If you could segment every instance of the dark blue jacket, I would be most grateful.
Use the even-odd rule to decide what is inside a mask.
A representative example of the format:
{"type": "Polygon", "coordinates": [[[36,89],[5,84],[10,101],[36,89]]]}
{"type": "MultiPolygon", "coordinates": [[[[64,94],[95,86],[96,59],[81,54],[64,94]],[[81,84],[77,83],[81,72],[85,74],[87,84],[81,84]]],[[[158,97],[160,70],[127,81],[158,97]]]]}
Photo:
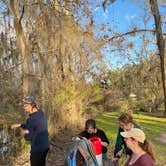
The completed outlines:
{"type": "Polygon", "coordinates": [[[48,150],[49,148],[48,133],[47,120],[45,115],[43,111],[42,110],[38,110],[38,111],[31,114],[29,114],[29,118],[27,119],[26,123],[21,125],[21,128],[26,129],[30,132],[29,133],[24,135],[24,138],[28,141],[30,141],[31,145],[31,153],[34,152],[44,152],[48,150]]]}

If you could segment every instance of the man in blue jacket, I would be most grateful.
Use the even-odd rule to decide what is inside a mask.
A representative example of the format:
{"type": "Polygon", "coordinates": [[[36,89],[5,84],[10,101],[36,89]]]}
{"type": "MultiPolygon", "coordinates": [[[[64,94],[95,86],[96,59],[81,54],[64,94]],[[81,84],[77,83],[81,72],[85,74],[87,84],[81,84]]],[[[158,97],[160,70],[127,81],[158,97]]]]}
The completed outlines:
{"type": "Polygon", "coordinates": [[[25,124],[14,124],[10,127],[13,129],[18,128],[20,127],[24,136],[25,140],[30,141],[31,147],[30,158],[31,166],[45,166],[46,158],[49,149],[48,132],[47,121],[46,117],[44,113],[41,109],[38,109],[33,97],[28,96],[24,98],[22,103],[25,111],[29,113],[29,116],[25,124]]]}

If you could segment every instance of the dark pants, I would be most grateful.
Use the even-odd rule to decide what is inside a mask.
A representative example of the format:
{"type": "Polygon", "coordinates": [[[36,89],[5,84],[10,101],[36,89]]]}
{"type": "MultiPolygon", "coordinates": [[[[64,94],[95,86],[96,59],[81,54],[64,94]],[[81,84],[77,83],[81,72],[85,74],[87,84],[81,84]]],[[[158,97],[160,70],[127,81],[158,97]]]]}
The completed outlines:
{"type": "Polygon", "coordinates": [[[48,153],[48,150],[44,152],[31,152],[30,158],[31,166],[45,166],[47,153],[48,153]]]}

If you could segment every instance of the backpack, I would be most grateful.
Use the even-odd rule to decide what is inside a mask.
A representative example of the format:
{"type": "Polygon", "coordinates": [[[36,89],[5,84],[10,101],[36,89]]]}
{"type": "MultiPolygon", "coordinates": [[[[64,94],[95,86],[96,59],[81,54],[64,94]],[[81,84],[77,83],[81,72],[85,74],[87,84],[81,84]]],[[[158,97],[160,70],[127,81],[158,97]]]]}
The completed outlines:
{"type": "Polygon", "coordinates": [[[78,141],[78,139],[77,141],[76,139],[72,141],[74,142],[72,142],[67,150],[67,166],[98,166],[97,162],[93,148],[93,146],[91,142],[85,138],[82,138],[82,139],[78,141]]]}
{"type": "Polygon", "coordinates": [[[96,155],[102,154],[102,147],[101,143],[100,138],[95,136],[96,137],[92,137],[88,139],[91,141],[96,155]]]}

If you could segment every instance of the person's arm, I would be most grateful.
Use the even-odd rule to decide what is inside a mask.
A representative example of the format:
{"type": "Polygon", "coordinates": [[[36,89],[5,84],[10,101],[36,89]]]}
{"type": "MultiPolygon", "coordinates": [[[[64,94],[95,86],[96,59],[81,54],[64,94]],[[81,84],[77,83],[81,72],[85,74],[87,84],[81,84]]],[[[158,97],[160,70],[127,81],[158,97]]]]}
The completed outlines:
{"type": "Polygon", "coordinates": [[[20,127],[22,125],[18,123],[16,124],[11,125],[11,129],[15,129],[20,127]]]}
{"type": "Polygon", "coordinates": [[[11,129],[21,128],[21,133],[24,135],[29,133],[29,132],[26,128],[26,124],[20,124],[19,123],[11,125],[11,129]]]}
{"type": "Polygon", "coordinates": [[[36,131],[37,126],[36,128],[37,124],[37,120],[34,120],[29,118],[26,123],[25,126],[22,126],[27,128],[24,130],[28,130],[28,132],[26,132],[24,136],[25,140],[30,141],[31,141],[36,131]]]}
{"type": "Polygon", "coordinates": [[[83,138],[87,138],[86,131],[85,130],[81,132],[71,139],[74,141],[79,141],[83,138]]]}
{"type": "Polygon", "coordinates": [[[87,138],[88,138],[87,134],[88,135],[85,129],[84,131],[80,132],[77,136],[80,138],[84,137],[87,138]]]}
{"type": "Polygon", "coordinates": [[[124,144],[123,139],[123,138],[120,134],[120,132],[124,131],[120,128],[119,128],[117,137],[114,151],[114,157],[121,157],[118,155],[118,151],[119,153],[122,149],[122,145],[124,144]]]}
{"type": "Polygon", "coordinates": [[[108,143],[106,142],[101,141],[101,145],[105,147],[109,146],[108,145],[108,143]]]}
{"type": "Polygon", "coordinates": [[[27,127],[26,128],[27,122],[24,124],[19,123],[13,124],[11,125],[11,129],[22,128],[22,129],[26,129],[27,127]]]}
{"type": "Polygon", "coordinates": [[[102,140],[100,141],[102,146],[107,147],[109,145],[109,141],[104,131],[100,130],[102,131],[102,137],[100,139],[102,140]]]}

